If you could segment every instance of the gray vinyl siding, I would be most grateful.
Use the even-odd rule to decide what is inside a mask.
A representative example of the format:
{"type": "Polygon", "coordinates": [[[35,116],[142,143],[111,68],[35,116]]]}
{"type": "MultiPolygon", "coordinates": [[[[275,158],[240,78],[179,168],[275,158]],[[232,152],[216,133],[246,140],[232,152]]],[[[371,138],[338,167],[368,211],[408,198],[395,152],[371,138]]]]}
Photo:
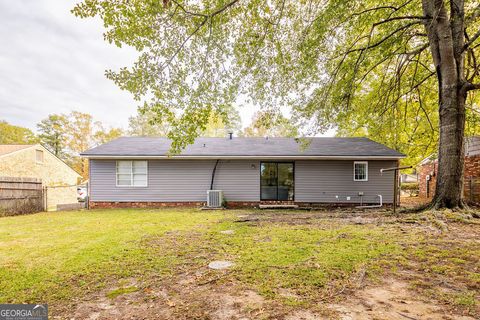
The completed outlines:
{"type": "MultiPolygon", "coordinates": [[[[116,187],[116,160],[95,160],[91,159],[90,164],[90,192],[92,201],[139,202],[163,202],[206,201],[206,192],[210,187],[212,171],[216,160],[198,160],[170,159],[148,160],[148,187],[116,187]]],[[[385,203],[391,203],[393,199],[393,176],[391,172],[381,175],[379,169],[395,166],[397,161],[369,161],[368,172],[368,182],[353,182],[353,161],[302,160],[295,162],[295,202],[359,202],[358,192],[364,192],[364,202],[378,202],[376,195],[381,194],[385,203]],[[348,201],[347,196],[352,197],[348,201]]],[[[217,168],[213,189],[223,190],[227,201],[260,201],[260,160],[221,160],[217,168]]]]}
{"type": "Polygon", "coordinates": [[[213,189],[223,190],[225,199],[227,201],[260,201],[260,161],[256,160],[222,160],[218,163],[213,189]]]}
{"type": "MultiPolygon", "coordinates": [[[[90,190],[92,201],[145,202],[171,202],[194,201],[206,201],[206,192],[210,187],[212,171],[215,165],[215,160],[148,160],[148,187],[116,187],[116,160],[90,160],[90,190]]],[[[217,168],[213,189],[223,190],[226,201],[259,201],[259,162],[255,160],[221,160],[217,168]]]]}
{"type": "Polygon", "coordinates": [[[381,194],[383,198],[384,203],[393,203],[393,172],[380,173],[380,168],[387,168],[396,166],[396,161],[368,161],[368,181],[353,181],[353,161],[334,160],[328,161],[305,160],[307,161],[295,161],[295,200],[299,202],[351,203],[356,203],[360,202],[359,191],[364,193],[363,198],[364,202],[376,203],[378,199],[377,195],[381,194]],[[346,199],[350,196],[350,200],[346,199]]]}

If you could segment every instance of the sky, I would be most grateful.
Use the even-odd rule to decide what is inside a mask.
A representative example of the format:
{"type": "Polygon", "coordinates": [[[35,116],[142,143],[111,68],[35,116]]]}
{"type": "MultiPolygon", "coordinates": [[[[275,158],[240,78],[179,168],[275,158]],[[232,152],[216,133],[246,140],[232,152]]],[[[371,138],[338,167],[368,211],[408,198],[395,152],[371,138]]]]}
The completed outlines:
{"type": "MultiPolygon", "coordinates": [[[[10,123],[36,130],[36,124],[49,115],[55,113],[68,113],[74,110],[91,114],[95,121],[100,121],[107,127],[115,127],[128,128],[128,118],[136,114],[138,105],[129,92],[120,90],[113,82],[105,77],[105,70],[110,69],[114,70],[131,66],[136,59],[137,53],[133,48],[125,47],[120,48],[103,40],[103,24],[99,18],[80,19],[74,16],[70,11],[79,0],[0,0],[0,120],[5,120],[10,123]]],[[[243,127],[248,127],[256,110],[254,106],[239,107],[243,127]]],[[[335,131],[331,130],[324,135],[331,136],[335,131]]]]}
{"type": "MultiPolygon", "coordinates": [[[[107,79],[104,74],[107,69],[117,70],[121,67],[132,65],[137,56],[135,49],[125,47],[119,48],[103,40],[103,26],[100,19],[79,19],[69,12],[79,0],[0,0],[0,120],[5,120],[11,124],[23,126],[35,130],[38,122],[53,113],[68,113],[74,110],[92,114],[95,120],[99,120],[107,126],[128,128],[128,117],[136,114],[137,106],[130,93],[119,89],[112,81],[107,79]]],[[[240,109],[243,127],[248,125],[255,110],[248,107],[240,109]]]]}

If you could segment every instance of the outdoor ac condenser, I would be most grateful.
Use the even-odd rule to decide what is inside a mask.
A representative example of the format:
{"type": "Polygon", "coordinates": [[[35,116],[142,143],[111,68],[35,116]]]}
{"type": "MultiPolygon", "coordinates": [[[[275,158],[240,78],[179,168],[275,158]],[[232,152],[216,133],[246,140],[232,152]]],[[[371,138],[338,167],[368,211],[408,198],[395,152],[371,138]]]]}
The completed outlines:
{"type": "Polygon", "coordinates": [[[214,208],[219,208],[222,206],[223,200],[223,191],[219,190],[208,190],[207,193],[207,207],[214,208]]]}

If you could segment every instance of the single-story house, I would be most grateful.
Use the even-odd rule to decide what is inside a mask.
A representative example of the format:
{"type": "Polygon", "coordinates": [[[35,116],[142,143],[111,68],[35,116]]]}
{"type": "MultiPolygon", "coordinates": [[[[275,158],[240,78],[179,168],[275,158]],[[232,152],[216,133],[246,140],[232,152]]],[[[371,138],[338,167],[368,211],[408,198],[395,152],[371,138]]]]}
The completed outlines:
{"type": "Polygon", "coordinates": [[[392,171],[381,173],[380,169],[395,167],[405,155],[367,138],[306,138],[302,139],[286,138],[199,138],[177,155],[169,156],[170,139],[156,137],[123,137],[86,151],[80,155],[89,159],[90,195],[90,207],[141,207],[175,205],[202,205],[206,202],[208,190],[221,190],[227,206],[252,206],[264,203],[299,204],[373,204],[393,202],[394,179],[392,171]]]}
{"type": "MultiPolygon", "coordinates": [[[[464,165],[464,197],[468,202],[480,203],[480,136],[465,137],[464,152],[465,150],[464,165]]],[[[431,155],[419,163],[419,167],[417,171],[419,172],[419,196],[425,198],[432,198],[435,192],[438,168],[438,160],[436,155],[431,155]]]]}

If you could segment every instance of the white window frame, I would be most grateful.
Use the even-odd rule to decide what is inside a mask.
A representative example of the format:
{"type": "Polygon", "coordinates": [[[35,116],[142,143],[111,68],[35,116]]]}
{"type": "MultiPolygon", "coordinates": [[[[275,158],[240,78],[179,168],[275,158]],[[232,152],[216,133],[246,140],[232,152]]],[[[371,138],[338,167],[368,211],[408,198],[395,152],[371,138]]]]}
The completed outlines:
{"type": "Polygon", "coordinates": [[[121,188],[125,187],[130,188],[141,188],[148,187],[148,161],[146,160],[118,160],[115,162],[116,180],[116,187],[120,187],[121,188]],[[146,180],[145,185],[134,185],[133,161],[134,162],[145,162],[146,164],[146,180]],[[130,168],[130,185],[120,185],[118,184],[119,180],[118,163],[121,162],[129,162],[131,163],[130,168]]]}
{"type": "Polygon", "coordinates": [[[368,181],[368,161],[354,161],[353,170],[353,181],[363,182],[368,181]],[[365,165],[365,169],[366,176],[365,174],[365,179],[356,179],[355,170],[355,168],[357,164],[363,164],[365,165]]]}
{"type": "Polygon", "coordinates": [[[39,149],[35,149],[35,162],[38,164],[43,164],[45,160],[45,154],[43,150],[39,149]],[[38,161],[37,154],[40,152],[42,156],[40,157],[42,158],[40,162],[39,159],[38,161]]]}

